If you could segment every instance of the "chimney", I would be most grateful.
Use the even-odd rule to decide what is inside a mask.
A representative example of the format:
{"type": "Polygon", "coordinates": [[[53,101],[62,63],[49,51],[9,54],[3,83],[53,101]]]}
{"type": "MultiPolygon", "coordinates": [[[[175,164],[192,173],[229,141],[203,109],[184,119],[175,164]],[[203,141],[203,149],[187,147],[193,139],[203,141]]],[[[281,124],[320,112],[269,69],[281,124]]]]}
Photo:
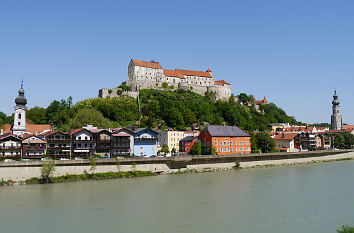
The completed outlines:
{"type": "Polygon", "coordinates": [[[35,131],[35,136],[38,136],[38,131],[35,131]]]}
{"type": "Polygon", "coordinates": [[[1,129],[0,132],[0,136],[4,135],[3,134],[3,129],[1,129]]]}

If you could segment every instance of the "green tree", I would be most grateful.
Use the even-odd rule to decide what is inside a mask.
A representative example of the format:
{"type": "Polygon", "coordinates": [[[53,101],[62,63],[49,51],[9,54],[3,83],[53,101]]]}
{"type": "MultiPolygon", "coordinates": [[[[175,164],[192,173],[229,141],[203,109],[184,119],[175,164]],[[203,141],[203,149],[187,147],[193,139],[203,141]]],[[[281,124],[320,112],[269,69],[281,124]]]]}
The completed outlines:
{"type": "Polygon", "coordinates": [[[109,128],[111,127],[111,123],[108,119],[104,118],[103,114],[100,112],[94,109],[81,109],[75,116],[70,123],[70,127],[73,129],[78,128],[80,128],[87,125],[92,125],[96,127],[103,128],[109,128]]]}
{"type": "Polygon", "coordinates": [[[161,86],[162,88],[167,89],[168,88],[168,84],[165,82],[163,82],[161,86]]]}
{"type": "Polygon", "coordinates": [[[169,149],[168,145],[167,144],[163,144],[162,147],[162,149],[160,151],[161,153],[166,154],[170,152],[169,149]]]}
{"type": "Polygon", "coordinates": [[[343,132],[342,134],[344,138],[344,146],[347,148],[352,148],[354,144],[354,135],[348,132],[343,132]]]}
{"type": "Polygon", "coordinates": [[[201,155],[202,153],[202,146],[200,141],[196,143],[195,143],[190,153],[193,155],[201,155]]]}
{"type": "Polygon", "coordinates": [[[346,225],[342,225],[337,231],[337,233],[354,233],[354,227],[353,227],[346,225]]]}
{"type": "Polygon", "coordinates": [[[345,146],[345,139],[343,134],[341,133],[337,134],[334,138],[333,143],[334,148],[344,148],[345,146]]]}
{"type": "Polygon", "coordinates": [[[272,151],[275,147],[275,143],[273,138],[266,132],[259,132],[255,135],[256,143],[258,147],[263,153],[267,153],[272,151]]]}
{"type": "Polygon", "coordinates": [[[37,124],[47,124],[48,122],[48,120],[46,114],[46,109],[37,106],[30,109],[26,112],[26,118],[30,119],[32,121],[37,124]]]}
{"type": "Polygon", "coordinates": [[[171,151],[171,153],[175,154],[177,151],[175,150],[177,149],[173,147],[171,151]]]}
{"type": "Polygon", "coordinates": [[[47,162],[42,165],[41,168],[41,174],[40,183],[49,183],[51,182],[50,178],[55,169],[55,163],[52,159],[52,161],[47,162]]]}

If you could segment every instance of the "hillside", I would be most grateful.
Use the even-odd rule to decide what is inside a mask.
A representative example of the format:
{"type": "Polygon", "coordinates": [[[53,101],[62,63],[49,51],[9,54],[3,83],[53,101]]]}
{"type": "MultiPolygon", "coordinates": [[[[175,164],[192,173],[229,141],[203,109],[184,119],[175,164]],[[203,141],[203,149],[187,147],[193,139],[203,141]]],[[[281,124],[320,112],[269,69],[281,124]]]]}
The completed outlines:
{"type": "MultiPolygon", "coordinates": [[[[248,96],[245,94],[238,95],[237,102],[232,96],[229,101],[214,101],[213,95],[209,94],[202,96],[192,92],[183,90],[171,91],[161,91],[149,89],[140,91],[140,103],[141,113],[139,113],[138,101],[132,98],[123,96],[103,99],[97,98],[87,99],[79,102],[73,105],[71,98],[59,101],[53,101],[47,109],[43,108],[35,107],[27,111],[27,117],[36,123],[44,124],[47,123],[54,125],[61,130],[68,130],[71,128],[77,128],[87,124],[93,124],[99,127],[115,127],[133,125],[138,125],[142,127],[160,128],[161,129],[174,128],[180,130],[188,130],[193,123],[198,123],[201,125],[211,124],[220,125],[236,125],[245,130],[264,130],[268,129],[270,123],[286,122],[294,124],[297,123],[295,119],[289,116],[281,109],[272,103],[267,105],[261,105],[259,111],[257,111],[254,104],[247,106],[247,102],[253,100],[252,96],[248,96]]],[[[11,122],[11,116],[4,121],[11,122]]]]}

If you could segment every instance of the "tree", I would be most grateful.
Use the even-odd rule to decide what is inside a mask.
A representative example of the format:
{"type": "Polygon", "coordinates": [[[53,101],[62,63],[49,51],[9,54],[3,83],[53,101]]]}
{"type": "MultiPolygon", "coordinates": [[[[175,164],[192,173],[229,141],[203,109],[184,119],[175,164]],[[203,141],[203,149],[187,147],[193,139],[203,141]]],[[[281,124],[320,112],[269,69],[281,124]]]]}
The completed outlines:
{"type": "Polygon", "coordinates": [[[51,182],[50,177],[54,171],[55,169],[55,163],[52,159],[52,161],[47,162],[42,165],[41,170],[41,176],[40,183],[49,183],[51,182]]]}
{"type": "Polygon", "coordinates": [[[48,122],[48,120],[46,114],[46,109],[37,106],[30,109],[26,112],[26,117],[32,121],[37,124],[47,124],[48,122]]]}
{"type": "Polygon", "coordinates": [[[168,84],[165,82],[163,82],[161,86],[163,89],[167,89],[168,88],[168,84]]]}
{"type": "Polygon", "coordinates": [[[275,142],[273,138],[266,132],[262,131],[263,132],[259,132],[255,135],[256,143],[257,147],[264,153],[267,153],[272,151],[275,147],[275,142]]]}
{"type": "Polygon", "coordinates": [[[342,225],[337,231],[337,233],[354,233],[354,227],[351,227],[347,225],[342,225]]]}
{"type": "Polygon", "coordinates": [[[344,138],[344,146],[347,148],[352,148],[354,144],[354,135],[348,132],[343,132],[342,134],[344,138]]]}
{"type": "Polygon", "coordinates": [[[111,123],[108,119],[104,118],[103,114],[100,112],[94,109],[81,109],[75,116],[70,123],[70,127],[73,129],[78,128],[80,128],[87,125],[92,125],[96,127],[103,128],[109,128],[111,127],[111,123]]]}
{"type": "Polygon", "coordinates": [[[343,134],[341,133],[337,134],[334,138],[333,143],[334,148],[344,148],[345,146],[345,139],[343,134]]]}
{"type": "Polygon", "coordinates": [[[193,155],[201,155],[202,153],[202,146],[200,141],[196,143],[195,143],[190,153],[193,155]]]}
{"type": "Polygon", "coordinates": [[[177,149],[173,147],[171,151],[171,153],[175,154],[177,151],[175,150],[177,149]]]}
{"type": "Polygon", "coordinates": [[[162,147],[162,149],[160,151],[161,153],[166,154],[170,152],[169,149],[168,145],[167,144],[163,144],[162,147]]]}

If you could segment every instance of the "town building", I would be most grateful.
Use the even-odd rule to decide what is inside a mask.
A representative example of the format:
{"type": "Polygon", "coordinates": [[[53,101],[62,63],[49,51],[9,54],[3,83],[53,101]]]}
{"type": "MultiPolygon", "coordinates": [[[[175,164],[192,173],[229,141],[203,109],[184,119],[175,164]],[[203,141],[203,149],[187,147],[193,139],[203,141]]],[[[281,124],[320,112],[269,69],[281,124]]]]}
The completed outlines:
{"type": "Polygon", "coordinates": [[[131,131],[127,129],[122,128],[120,129],[115,129],[113,133],[112,134],[112,156],[130,156],[134,154],[134,133],[131,131]]]}
{"type": "Polygon", "coordinates": [[[94,134],[93,135],[93,136],[95,144],[95,150],[96,154],[103,156],[111,156],[112,154],[112,139],[113,141],[112,133],[105,129],[100,130],[96,129],[93,129],[89,131],[94,134]]]}
{"type": "Polygon", "coordinates": [[[195,143],[198,143],[198,137],[194,136],[188,136],[179,141],[179,151],[181,154],[188,155],[192,149],[195,143]]]}
{"type": "Polygon", "coordinates": [[[297,148],[295,148],[295,140],[299,134],[297,133],[281,133],[274,136],[275,146],[280,152],[295,152],[300,150],[297,148]]]}
{"type": "Polygon", "coordinates": [[[337,92],[335,91],[333,96],[332,107],[331,125],[331,130],[342,130],[343,128],[342,116],[340,113],[340,101],[339,103],[337,92]]]}
{"type": "MultiPolygon", "coordinates": [[[[196,71],[180,69],[171,70],[165,69],[159,63],[154,61],[148,62],[132,59],[131,60],[128,67],[128,78],[125,84],[131,88],[130,93],[122,93],[125,95],[136,97],[139,90],[146,89],[154,89],[165,90],[168,86],[170,90],[180,89],[189,90],[204,96],[205,92],[214,92],[217,99],[228,100],[231,95],[231,84],[223,80],[215,81],[211,70],[209,68],[205,71],[196,71]]],[[[104,98],[109,97],[115,97],[119,95],[119,88],[113,88],[109,89],[105,88],[99,90],[99,97],[104,98]]]]}
{"type": "Polygon", "coordinates": [[[158,135],[158,141],[161,146],[165,144],[168,146],[171,152],[174,147],[176,151],[179,151],[180,141],[181,140],[186,137],[184,131],[179,131],[167,130],[163,130],[165,131],[161,131],[158,135]]]}
{"type": "Polygon", "coordinates": [[[200,132],[199,138],[203,145],[207,145],[209,148],[213,147],[218,155],[242,154],[247,154],[251,153],[251,144],[250,135],[239,128],[235,126],[208,126],[200,132]]]}
{"type": "Polygon", "coordinates": [[[71,152],[73,156],[85,157],[89,157],[90,156],[95,155],[96,150],[95,152],[96,146],[95,141],[93,137],[93,133],[92,133],[88,130],[84,128],[79,129],[72,130],[68,133],[71,135],[72,142],[71,146],[72,144],[71,152]]]}
{"type": "Polygon", "coordinates": [[[29,136],[25,136],[22,141],[22,158],[33,159],[38,159],[42,158],[45,153],[46,155],[46,141],[42,138],[38,136],[32,135],[27,135],[29,136]]]}
{"type": "Polygon", "coordinates": [[[45,134],[46,145],[47,149],[47,155],[53,158],[69,158],[71,157],[71,153],[72,143],[71,136],[70,134],[57,131],[52,131],[52,132],[45,134]]]}
{"type": "Polygon", "coordinates": [[[18,136],[14,134],[8,133],[0,137],[0,155],[4,158],[17,158],[21,157],[21,145],[22,139],[18,136]]]}
{"type": "Polygon", "coordinates": [[[133,150],[134,155],[139,156],[146,157],[157,156],[158,148],[158,139],[157,137],[158,133],[148,128],[144,128],[132,127],[127,129],[133,133],[134,139],[134,152],[133,150]]]}

